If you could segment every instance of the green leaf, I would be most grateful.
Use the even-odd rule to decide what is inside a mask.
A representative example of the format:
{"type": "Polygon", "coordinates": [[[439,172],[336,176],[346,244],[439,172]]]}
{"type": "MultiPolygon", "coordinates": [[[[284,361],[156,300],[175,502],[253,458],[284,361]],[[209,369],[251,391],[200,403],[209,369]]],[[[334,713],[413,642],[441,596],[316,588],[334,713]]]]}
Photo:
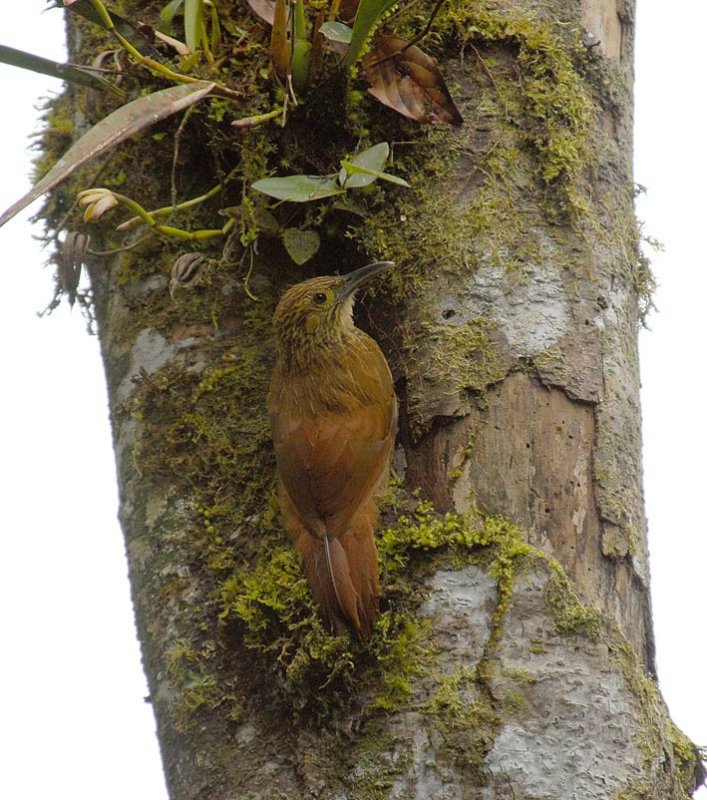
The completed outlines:
{"type": "MultiPolygon", "coordinates": [[[[70,11],[78,14],[88,20],[102,27],[107,30],[109,29],[102,16],[90,0],[64,0],[64,6],[70,11]]],[[[107,12],[112,21],[115,26],[115,15],[107,12]]]]}
{"type": "Polygon", "coordinates": [[[346,188],[358,188],[369,184],[378,179],[386,180],[391,183],[409,188],[410,184],[403,179],[397,176],[355,165],[342,159],[342,168],[353,176],[346,181],[346,188]],[[353,177],[358,175],[365,176],[372,176],[372,180],[368,180],[364,183],[352,184],[353,177]]]}
{"type": "Polygon", "coordinates": [[[210,44],[210,49],[213,55],[221,54],[222,34],[218,11],[215,4],[212,3],[210,9],[210,25],[211,29],[210,44]]]}
{"type": "Polygon", "coordinates": [[[164,34],[169,34],[171,30],[173,19],[182,6],[183,6],[184,0],[170,0],[164,8],[160,11],[158,30],[164,34]]]}
{"type": "Polygon", "coordinates": [[[70,64],[63,64],[38,56],[6,46],[0,44],[0,62],[74,83],[81,84],[100,91],[109,91],[122,96],[123,92],[118,89],[112,84],[96,74],[70,64]]]}
{"type": "MultiPolygon", "coordinates": [[[[373,170],[379,173],[383,172],[389,155],[390,149],[387,142],[381,142],[363,151],[346,162],[369,170],[373,170]]],[[[349,171],[343,166],[344,162],[342,161],[342,167],[338,177],[339,183],[347,188],[360,188],[374,182],[377,178],[369,173],[360,173],[353,177],[353,172],[349,171]]]]}
{"type": "Polygon", "coordinates": [[[285,82],[290,66],[291,52],[291,46],[288,36],[288,10],[290,6],[287,0],[275,0],[270,46],[271,61],[276,74],[285,82]]]}
{"type": "Polygon", "coordinates": [[[398,0],[361,0],[355,16],[350,46],[342,62],[345,67],[353,65],[358,58],[363,48],[378,22],[383,15],[397,4],[398,0]]]}
{"type": "Polygon", "coordinates": [[[297,228],[288,228],[284,231],[283,242],[285,247],[289,255],[297,265],[302,265],[313,257],[318,251],[320,247],[320,239],[319,234],[314,231],[308,230],[301,230],[297,228]]]}
{"type": "Polygon", "coordinates": [[[390,150],[388,142],[381,142],[363,151],[349,160],[342,160],[340,172],[338,178],[340,184],[346,189],[361,188],[371,184],[379,178],[401,186],[409,187],[409,183],[403,179],[385,172],[385,168],[390,150]]]}
{"type": "MultiPolygon", "coordinates": [[[[108,15],[115,30],[128,41],[143,55],[159,61],[164,60],[161,54],[150,44],[145,36],[141,33],[126,19],[111,11],[107,11],[108,15]]],[[[66,9],[81,16],[105,29],[110,30],[102,16],[90,0],[64,0],[64,5],[66,9]]]]}
{"type": "Polygon", "coordinates": [[[320,176],[304,175],[294,175],[290,176],[262,179],[252,184],[252,188],[272,197],[293,202],[307,202],[343,193],[343,189],[332,179],[320,176]]]}
{"type": "Polygon", "coordinates": [[[349,26],[339,22],[324,22],[319,29],[319,32],[326,38],[332,41],[349,44],[351,41],[353,31],[349,26]]]}
{"type": "Polygon", "coordinates": [[[279,224],[277,220],[271,212],[264,208],[257,207],[253,209],[253,220],[258,229],[271,234],[279,232],[279,224]]]}
{"type": "Polygon", "coordinates": [[[192,53],[202,48],[205,28],[204,27],[203,0],[185,0],[184,5],[184,23],[186,43],[192,53]]]}
{"type": "Polygon", "coordinates": [[[196,103],[208,95],[215,87],[214,83],[197,82],[170,87],[139,98],[121,107],[100,121],[78,140],[40,181],[24,196],[0,216],[0,227],[34,200],[66,179],[80,167],[140,131],[150,127],[163,119],[196,103]]]}
{"type": "Polygon", "coordinates": [[[353,195],[349,195],[347,194],[333,202],[332,205],[333,209],[356,215],[362,218],[366,218],[370,213],[353,199],[353,195]]]}
{"type": "Polygon", "coordinates": [[[300,0],[294,7],[293,24],[293,35],[291,69],[292,80],[295,90],[305,89],[309,80],[311,44],[308,39],[306,19],[304,13],[304,1],[300,0]]]}

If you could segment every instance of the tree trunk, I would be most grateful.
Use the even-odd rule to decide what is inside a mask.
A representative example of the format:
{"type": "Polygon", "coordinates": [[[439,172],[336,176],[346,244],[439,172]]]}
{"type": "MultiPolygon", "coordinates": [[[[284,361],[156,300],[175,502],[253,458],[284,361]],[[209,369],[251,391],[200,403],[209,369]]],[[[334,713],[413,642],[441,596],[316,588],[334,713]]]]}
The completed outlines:
{"type": "MultiPolygon", "coordinates": [[[[502,3],[447,0],[420,46],[436,56],[466,123],[459,129],[424,129],[331,80],[315,88],[281,128],[274,124],[237,132],[226,123],[271,108],[266,26],[241,4],[218,2],[227,56],[220,79],[241,92],[242,101],[207,103],[116,151],[95,180],[152,208],[170,204],[172,165],[178,202],[222,183],[222,195],[178,219],[182,227],[218,227],[217,210],[230,207],[236,234],[199,249],[206,257],[195,281],[169,282],[181,243],[154,239],[90,267],[96,314],[108,378],[124,526],[136,614],[170,795],[174,800],[244,798],[686,798],[697,775],[696,749],[671,723],[655,685],[642,482],[636,336],[651,280],[640,254],[632,201],[631,153],[633,0],[517,0],[502,3]],[[342,272],[381,257],[400,265],[391,287],[363,300],[358,322],[382,343],[394,372],[402,412],[393,482],[378,540],[381,564],[382,616],[370,645],[328,634],[316,615],[295,555],[280,528],[273,498],[273,459],[264,404],[273,355],[269,318],[283,286],[315,273],[342,272]],[[353,196],[363,213],[284,203],[264,216],[264,198],[249,187],[268,173],[330,174],[345,155],[380,141],[394,142],[394,171],[410,180],[412,189],[387,186],[353,196]],[[322,248],[304,268],[293,266],[275,228],[317,229],[322,248]]],[[[69,35],[75,60],[89,62],[109,40],[72,16],[69,35]]],[[[67,112],[76,123],[108,112],[80,94],[66,96],[53,111],[49,126],[67,112]]],[[[423,29],[435,3],[424,1],[388,24],[409,40],[423,29]]],[[[45,216],[56,227],[74,192],[91,186],[90,168],[50,199],[45,216]]],[[[161,4],[125,1],[120,13],[155,24],[161,4]]],[[[116,244],[110,223],[100,221],[93,239],[116,244]]],[[[128,75],[122,84],[132,93],[143,86],[128,75]]]]}

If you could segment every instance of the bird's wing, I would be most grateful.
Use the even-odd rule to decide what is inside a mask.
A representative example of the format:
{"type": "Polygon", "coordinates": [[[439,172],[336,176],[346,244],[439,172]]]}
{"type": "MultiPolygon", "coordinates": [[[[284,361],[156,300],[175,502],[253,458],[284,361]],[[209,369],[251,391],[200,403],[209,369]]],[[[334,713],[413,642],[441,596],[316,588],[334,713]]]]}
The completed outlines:
{"type": "Polygon", "coordinates": [[[273,414],[273,432],[278,469],[283,486],[304,526],[316,535],[342,536],[359,509],[371,499],[388,473],[394,440],[397,417],[397,406],[391,386],[391,394],[385,401],[372,405],[361,405],[341,414],[325,412],[313,419],[295,416],[286,411],[273,414]]]}

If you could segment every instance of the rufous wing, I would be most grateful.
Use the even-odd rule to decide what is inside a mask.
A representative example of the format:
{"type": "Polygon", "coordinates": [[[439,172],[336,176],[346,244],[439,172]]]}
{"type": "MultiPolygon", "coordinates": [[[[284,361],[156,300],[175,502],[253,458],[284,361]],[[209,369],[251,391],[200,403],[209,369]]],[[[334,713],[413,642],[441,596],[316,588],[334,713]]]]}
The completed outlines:
{"type": "Polygon", "coordinates": [[[392,395],[389,402],[354,408],[344,414],[325,412],[313,419],[289,416],[286,411],[273,415],[273,431],[278,470],[283,487],[304,526],[316,536],[327,534],[334,539],[343,535],[360,509],[369,503],[388,474],[394,438],[396,415],[395,400],[392,395]]]}

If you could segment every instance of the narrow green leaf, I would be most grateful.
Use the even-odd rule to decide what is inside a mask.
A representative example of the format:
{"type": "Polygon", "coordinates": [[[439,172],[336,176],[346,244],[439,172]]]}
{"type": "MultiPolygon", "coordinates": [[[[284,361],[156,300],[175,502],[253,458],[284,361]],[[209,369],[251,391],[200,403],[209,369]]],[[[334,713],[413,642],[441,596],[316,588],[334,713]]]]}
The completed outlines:
{"type": "MultiPolygon", "coordinates": [[[[389,155],[390,149],[387,142],[381,142],[363,151],[346,162],[371,170],[379,172],[383,172],[389,155]]],[[[360,188],[369,184],[375,181],[376,177],[370,177],[370,174],[359,173],[354,177],[350,177],[354,174],[346,170],[343,166],[340,171],[338,180],[342,187],[345,183],[346,188],[360,188]]]]}
{"type": "Polygon", "coordinates": [[[309,80],[310,60],[311,44],[308,39],[306,19],[304,13],[304,0],[300,0],[294,5],[293,28],[293,36],[291,72],[294,88],[300,90],[306,88],[309,80]]]}
{"type": "MultiPolygon", "coordinates": [[[[64,0],[64,7],[70,11],[77,14],[109,31],[109,28],[102,16],[90,0],[64,0]]],[[[115,25],[114,15],[108,12],[108,13],[115,25]]]]}
{"type": "Polygon", "coordinates": [[[289,3],[285,0],[275,0],[273,23],[270,45],[271,61],[276,74],[282,81],[286,80],[290,64],[291,48],[287,33],[288,29],[288,15],[289,3]]]}
{"type": "Polygon", "coordinates": [[[390,10],[397,4],[398,0],[361,0],[358,7],[354,21],[350,46],[342,62],[345,67],[353,65],[358,58],[363,48],[378,22],[385,13],[390,10]]]}
{"type": "Polygon", "coordinates": [[[350,43],[353,31],[349,26],[339,22],[324,22],[319,29],[319,32],[326,38],[332,41],[339,42],[347,44],[350,43]]]}
{"type": "Polygon", "coordinates": [[[355,174],[352,168],[350,170],[350,163],[343,160],[340,163],[342,164],[338,178],[339,184],[346,189],[362,188],[371,184],[377,180],[377,176],[369,173],[361,173],[355,174]]]}
{"type": "Polygon", "coordinates": [[[210,43],[210,47],[212,54],[217,55],[221,53],[222,39],[222,33],[218,11],[215,4],[212,4],[210,12],[210,24],[211,30],[210,43]]]}
{"type": "Polygon", "coordinates": [[[44,177],[24,196],[0,216],[0,227],[34,200],[67,178],[83,165],[140,131],[150,127],[165,118],[187,108],[207,96],[215,87],[215,83],[197,82],[170,87],[139,98],[121,107],[100,121],[78,140],[44,177]]]}
{"type": "Polygon", "coordinates": [[[284,231],[283,238],[283,243],[289,255],[297,265],[302,265],[313,257],[318,251],[320,247],[320,235],[314,231],[308,230],[301,230],[297,228],[288,228],[284,231]]]}
{"type": "Polygon", "coordinates": [[[38,56],[6,46],[0,44],[0,63],[6,64],[74,83],[83,85],[101,91],[111,91],[122,96],[121,91],[103,78],[91,72],[69,64],[63,64],[38,56]]]}
{"type": "Polygon", "coordinates": [[[204,27],[203,0],[184,0],[184,23],[186,43],[192,53],[202,48],[204,36],[204,27]]]}
{"type": "Polygon", "coordinates": [[[400,186],[409,187],[409,183],[400,177],[379,171],[370,169],[342,160],[341,164],[343,169],[352,176],[346,183],[346,188],[359,188],[363,185],[368,185],[378,178],[400,186]],[[364,183],[352,184],[352,181],[359,175],[368,177],[372,177],[372,180],[368,180],[364,183]]]}
{"type": "Polygon", "coordinates": [[[158,30],[162,33],[169,34],[172,28],[172,25],[174,18],[183,5],[184,0],[170,0],[164,8],[160,11],[158,30]]]}
{"type": "Polygon", "coordinates": [[[308,175],[294,175],[290,176],[262,179],[252,184],[252,188],[274,198],[294,202],[308,202],[343,193],[344,191],[334,180],[325,177],[308,175]]]}
{"type": "MultiPolygon", "coordinates": [[[[164,60],[160,52],[151,45],[143,34],[138,31],[130,22],[117,14],[108,11],[111,22],[117,32],[127,40],[143,55],[159,61],[164,60]]],[[[70,11],[77,14],[107,30],[110,30],[98,11],[90,0],[64,0],[64,6],[70,11]]]]}

